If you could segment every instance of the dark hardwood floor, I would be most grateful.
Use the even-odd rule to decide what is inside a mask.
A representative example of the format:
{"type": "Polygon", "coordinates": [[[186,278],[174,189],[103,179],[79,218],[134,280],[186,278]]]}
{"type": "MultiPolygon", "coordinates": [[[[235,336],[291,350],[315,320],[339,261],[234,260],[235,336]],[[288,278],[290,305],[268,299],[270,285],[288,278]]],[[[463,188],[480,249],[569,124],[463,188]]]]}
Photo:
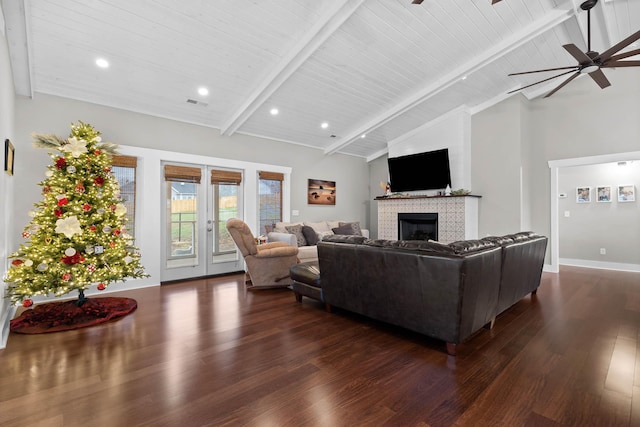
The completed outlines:
{"type": "Polygon", "coordinates": [[[447,356],[444,343],[342,311],[327,314],[320,303],[305,298],[299,305],[290,290],[244,291],[244,275],[199,280],[119,293],[137,299],[139,307],[133,314],[114,322],[75,331],[38,335],[11,334],[6,349],[0,351],[0,426],[198,426],[203,425],[310,426],[640,426],[640,372],[638,344],[640,329],[640,274],[564,267],[559,275],[545,274],[537,296],[527,297],[499,317],[493,330],[484,330],[458,348],[458,357],[447,356]]]}

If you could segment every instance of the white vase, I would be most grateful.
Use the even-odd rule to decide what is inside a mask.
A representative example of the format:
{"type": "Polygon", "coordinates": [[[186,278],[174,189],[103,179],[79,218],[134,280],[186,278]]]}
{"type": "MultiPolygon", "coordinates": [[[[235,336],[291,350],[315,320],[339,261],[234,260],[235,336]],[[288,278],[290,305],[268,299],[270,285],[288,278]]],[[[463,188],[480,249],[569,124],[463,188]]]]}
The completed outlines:
{"type": "Polygon", "coordinates": [[[446,185],[448,186],[445,189],[445,196],[450,196],[451,194],[451,190],[450,185],[446,185]]]}

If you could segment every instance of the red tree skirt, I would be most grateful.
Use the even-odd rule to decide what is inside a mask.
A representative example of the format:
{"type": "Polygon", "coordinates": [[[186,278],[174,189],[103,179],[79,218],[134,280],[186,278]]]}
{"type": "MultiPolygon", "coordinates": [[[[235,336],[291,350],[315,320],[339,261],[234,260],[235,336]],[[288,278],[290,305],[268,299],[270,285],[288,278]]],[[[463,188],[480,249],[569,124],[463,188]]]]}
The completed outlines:
{"type": "Polygon", "coordinates": [[[129,298],[107,297],[100,298],[88,298],[82,306],[76,306],[76,300],[57,302],[53,302],[37,305],[32,310],[26,310],[18,317],[10,321],[10,330],[15,333],[30,334],[35,334],[55,332],[77,329],[95,325],[122,317],[134,311],[137,307],[137,301],[129,298]]]}

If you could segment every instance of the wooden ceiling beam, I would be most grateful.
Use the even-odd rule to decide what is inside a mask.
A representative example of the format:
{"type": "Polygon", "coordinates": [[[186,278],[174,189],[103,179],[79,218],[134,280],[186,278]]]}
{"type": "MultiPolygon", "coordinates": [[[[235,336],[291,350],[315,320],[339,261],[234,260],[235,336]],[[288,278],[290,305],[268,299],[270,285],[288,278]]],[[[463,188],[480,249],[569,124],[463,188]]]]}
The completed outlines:
{"type": "Polygon", "coordinates": [[[8,44],[15,90],[16,94],[22,96],[33,97],[33,73],[29,41],[29,22],[27,14],[25,12],[25,0],[2,0],[2,12],[4,15],[6,26],[6,35],[8,44]]]}
{"type": "Polygon", "coordinates": [[[242,124],[246,122],[257,109],[298,70],[315,51],[325,43],[360,6],[365,0],[344,0],[337,2],[327,12],[288,53],[262,80],[260,84],[256,87],[238,109],[234,111],[224,123],[220,130],[222,135],[232,135],[242,124]]]}

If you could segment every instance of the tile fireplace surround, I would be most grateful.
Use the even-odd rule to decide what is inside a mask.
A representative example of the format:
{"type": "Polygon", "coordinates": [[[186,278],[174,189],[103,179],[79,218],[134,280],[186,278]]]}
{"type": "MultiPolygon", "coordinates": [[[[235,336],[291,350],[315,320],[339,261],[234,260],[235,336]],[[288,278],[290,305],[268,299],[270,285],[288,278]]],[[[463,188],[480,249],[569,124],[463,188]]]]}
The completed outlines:
{"type": "Polygon", "coordinates": [[[466,195],[468,196],[416,196],[394,197],[379,197],[375,199],[378,203],[378,239],[398,240],[398,213],[438,213],[438,241],[445,243],[450,243],[457,240],[478,239],[478,206],[479,196],[466,195]]]}

